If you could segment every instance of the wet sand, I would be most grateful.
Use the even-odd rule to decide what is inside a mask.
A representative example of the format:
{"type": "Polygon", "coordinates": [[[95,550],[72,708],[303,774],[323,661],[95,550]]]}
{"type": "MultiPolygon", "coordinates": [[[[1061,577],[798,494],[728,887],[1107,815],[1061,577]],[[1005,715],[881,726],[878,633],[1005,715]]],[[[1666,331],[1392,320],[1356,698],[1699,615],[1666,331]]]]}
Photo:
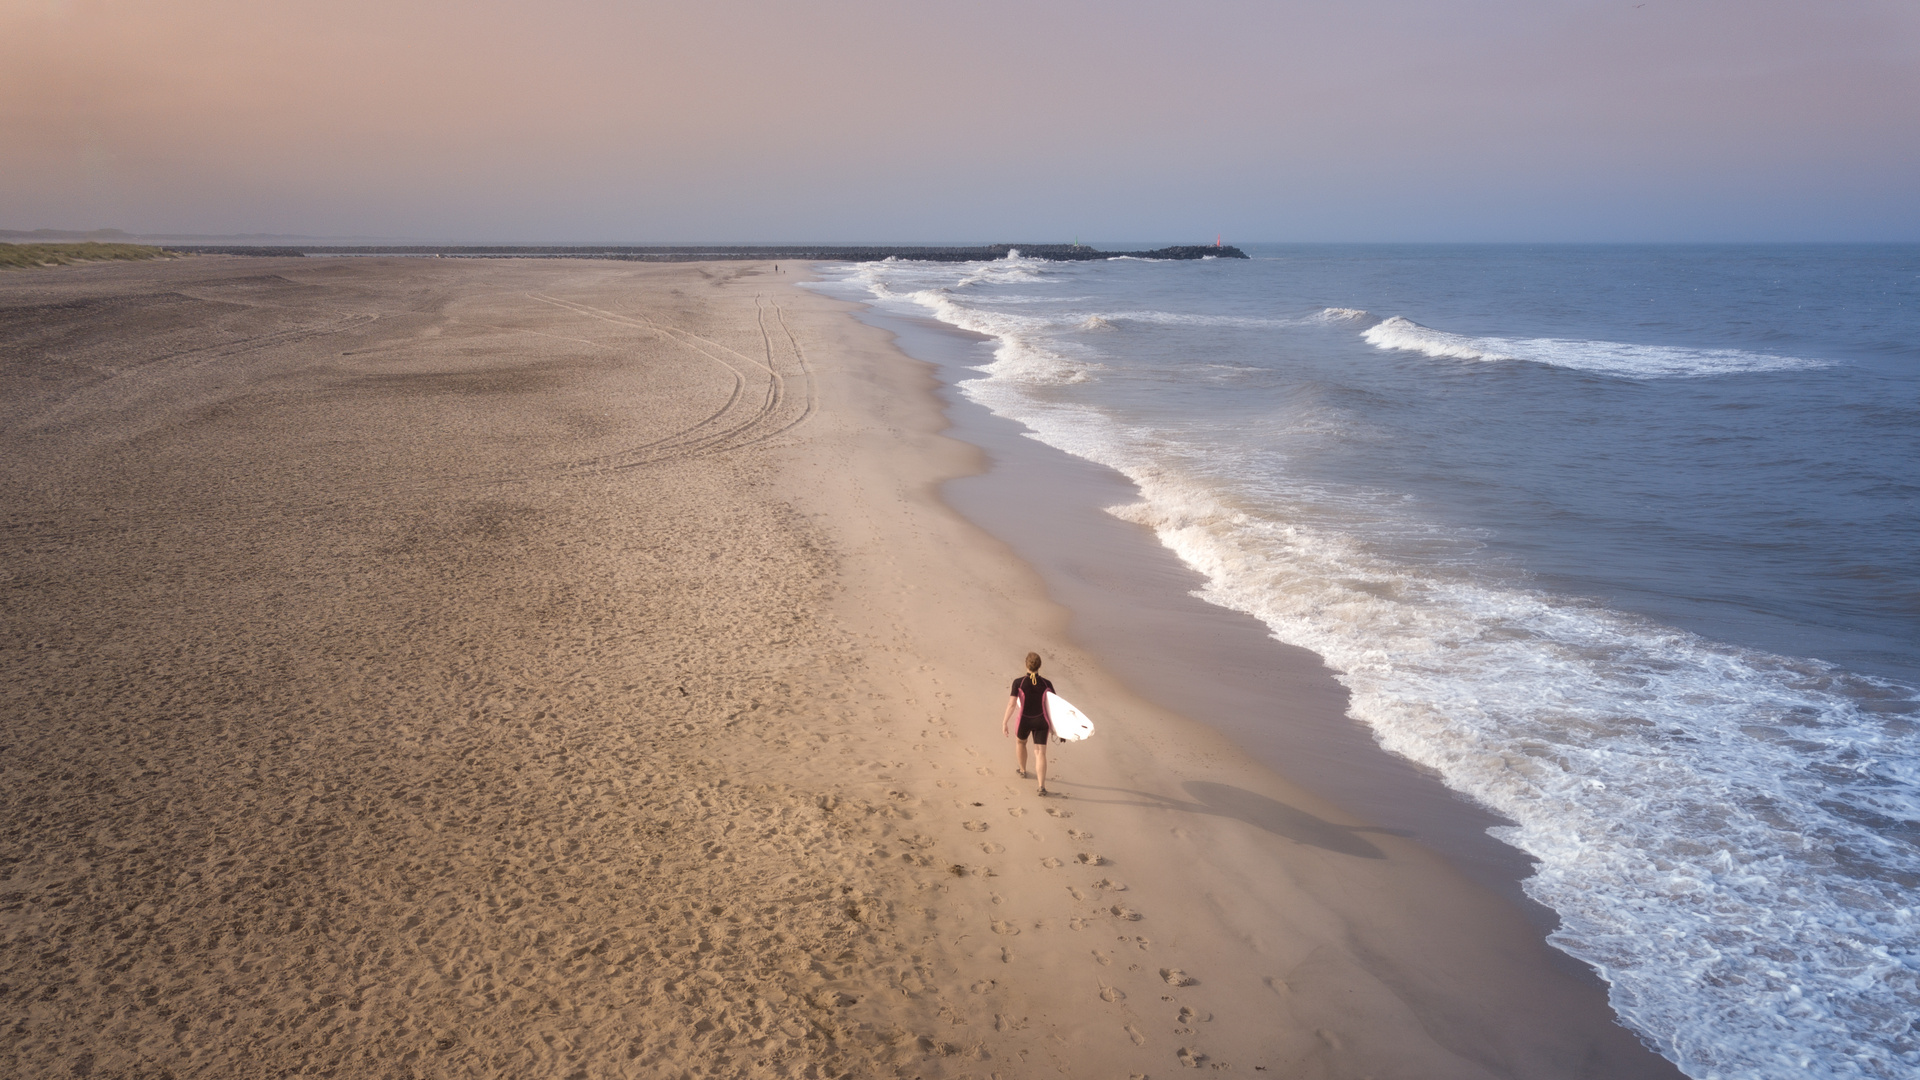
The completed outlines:
{"type": "MultiPolygon", "coordinates": [[[[866,311],[860,318],[895,335],[902,349],[935,367],[952,436],[985,449],[992,464],[983,472],[952,479],[941,487],[942,499],[1010,547],[1041,574],[1049,593],[1071,612],[1070,633],[1136,694],[1228,736],[1249,755],[1290,782],[1385,828],[1412,837],[1521,910],[1546,934],[1559,924],[1556,914],[1526,897],[1519,885],[1535,865],[1521,852],[1488,836],[1487,829],[1511,823],[1447,790],[1436,775],[1377,747],[1369,731],[1348,715],[1348,694],[1311,652],[1278,642],[1258,619],[1199,600],[1206,579],[1185,566],[1144,527],[1115,517],[1107,508],[1137,503],[1140,491],[1120,473],[1029,438],[1025,428],[967,399],[955,386],[992,360],[990,340],[942,324],[866,311]]],[[[1554,952],[1568,970],[1591,974],[1583,963],[1554,952]]]]}
{"type": "Polygon", "coordinates": [[[0,990],[15,1021],[0,1042],[0,1071],[17,1076],[1164,1076],[1186,1066],[1291,1076],[1521,1077],[1674,1075],[1613,1022],[1600,991],[1556,967],[1526,917],[1411,838],[1287,784],[1225,737],[1134,693],[1080,647],[1036,571],[939,501],[941,482],[983,469],[982,452],[945,436],[932,374],[838,304],[793,289],[765,265],[203,257],[170,264],[68,267],[0,276],[0,476],[5,544],[0,731],[0,990]],[[1048,655],[1047,674],[1103,723],[1097,739],[1058,750],[1049,801],[1018,780],[997,726],[1007,684],[1028,647],[1048,655]]]}

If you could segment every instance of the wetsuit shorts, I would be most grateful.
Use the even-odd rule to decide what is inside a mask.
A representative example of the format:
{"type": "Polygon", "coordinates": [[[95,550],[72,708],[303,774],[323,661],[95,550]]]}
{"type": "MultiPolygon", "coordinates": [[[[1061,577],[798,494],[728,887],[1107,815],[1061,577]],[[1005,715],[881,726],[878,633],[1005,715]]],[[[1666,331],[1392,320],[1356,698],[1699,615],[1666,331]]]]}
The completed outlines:
{"type": "Polygon", "coordinates": [[[1016,737],[1023,741],[1030,739],[1037,745],[1045,745],[1051,735],[1050,726],[1045,716],[1043,702],[1044,694],[1053,688],[1050,681],[1041,676],[1036,683],[1023,676],[1013,681],[1011,693],[1022,701],[1023,706],[1016,737]]]}

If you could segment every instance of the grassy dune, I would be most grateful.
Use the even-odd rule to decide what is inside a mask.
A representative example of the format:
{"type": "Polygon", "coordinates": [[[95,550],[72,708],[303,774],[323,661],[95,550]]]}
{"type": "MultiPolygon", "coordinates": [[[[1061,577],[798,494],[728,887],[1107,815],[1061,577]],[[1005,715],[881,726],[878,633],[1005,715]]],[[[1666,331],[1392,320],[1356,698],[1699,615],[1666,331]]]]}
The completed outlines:
{"type": "Polygon", "coordinates": [[[85,242],[81,243],[0,243],[0,268],[18,268],[69,264],[74,262],[100,260],[141,260],[159,257],[173,258],[178,254],[159,247],[133,244],[85,242]]]}

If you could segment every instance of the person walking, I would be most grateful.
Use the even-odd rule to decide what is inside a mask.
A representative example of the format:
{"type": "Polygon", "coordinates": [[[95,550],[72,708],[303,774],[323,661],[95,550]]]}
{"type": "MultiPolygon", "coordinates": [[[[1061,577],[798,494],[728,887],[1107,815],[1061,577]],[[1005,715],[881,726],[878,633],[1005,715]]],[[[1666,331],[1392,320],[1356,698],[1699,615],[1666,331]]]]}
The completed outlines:
{"type": "Polygon", "coordinates": [[[1045,797],[1049,794],[1045,785],[1047,766],[1047,744],[1051,734],[1051,724],[1046,703],[1046,695],[1053,690],[1052,682],[1038,674],[1042,661],[1037,653],[1029,652],[1025,659],[1026,673],[1013,681],[1010,700],[1003,716],[1003,735],[1017,737],[1016,757],[1018,776],[1026,778],[1028,740],[1033,742],[1038,795],[1045,797]],[[1016,716],[1018,720],[1017,733],[1015,727],[1016,716]]]}

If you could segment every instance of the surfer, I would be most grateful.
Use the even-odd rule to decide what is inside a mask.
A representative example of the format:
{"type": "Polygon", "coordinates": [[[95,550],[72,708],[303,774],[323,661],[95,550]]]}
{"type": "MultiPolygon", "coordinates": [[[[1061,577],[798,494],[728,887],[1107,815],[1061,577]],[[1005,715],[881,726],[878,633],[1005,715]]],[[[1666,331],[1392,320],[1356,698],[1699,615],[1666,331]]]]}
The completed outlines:
{"type": "Polygon", "coordinates": [[[1037,653],[1029,652],[1025,659],[1026,674],[1013,680],[1010,700],[1003,716],[1003,735],[1016,736],[1015,720],[1018,716],[1017,741],[1017,774],[1025,779],[1028,739],[1032,739],[1035,761],[1035,771],[1039,795],[1046,797],[1047,743],[1052,730],[1045,697],[1053,690],[1052,682],[1038,674],[1042,661],[1037,653]]]}

